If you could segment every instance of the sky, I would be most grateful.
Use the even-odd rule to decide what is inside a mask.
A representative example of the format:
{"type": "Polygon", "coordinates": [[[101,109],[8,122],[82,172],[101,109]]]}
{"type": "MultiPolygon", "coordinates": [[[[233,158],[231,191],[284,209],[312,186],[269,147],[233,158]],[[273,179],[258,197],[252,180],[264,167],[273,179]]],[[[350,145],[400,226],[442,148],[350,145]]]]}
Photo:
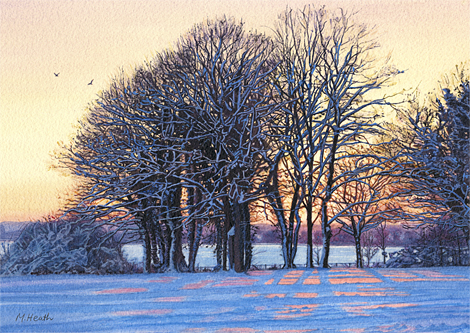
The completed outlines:
{"type": "Polygon", "coordinates": [[[179,1],[159,0],[55,0],[0,0],[0,221],[20,221],[37,220],[60,209],[61,200],[71,187],[71,180],[50,168],[52,151],[58,148],[58,142],[68,142],[73,137],[77,122],[98,93],[108,87],[113,76],[123,69],[127,72],[167,48],[196,23],[225,15],[244,20],[247,28],[269,33],[278,16],[286,7],[300,8],[309,3],[317,5],[327,4],[327,8],[334,9],[339,7],[356,12],[355,21],[374,26],[383,56],[391,52],[391,62],[406,72],[397,79],[395,90],[418,88],[423,94],[434,89],[442,75],[454,69],[457,64],[470,59],[470,0],[337,0],[323,1],[241,0],[183,0],[179,1]]]}

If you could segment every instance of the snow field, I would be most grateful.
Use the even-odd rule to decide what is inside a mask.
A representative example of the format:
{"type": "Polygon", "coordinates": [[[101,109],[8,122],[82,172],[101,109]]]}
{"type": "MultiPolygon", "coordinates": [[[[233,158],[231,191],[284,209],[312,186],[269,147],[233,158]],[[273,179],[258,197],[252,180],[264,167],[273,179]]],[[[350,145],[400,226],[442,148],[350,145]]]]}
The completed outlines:
{"type": "Polygon", "coordinates": [[[470,332],[470,301],[469,284],[470,272],[467,266],[425,269],[366,269],[344,268],[322,269],[303,269],[268,271],[253,271],[246,274],[238,274],[230,272],[186,274],[152,274],[105,276],[34,276],[1,278],[1,332],[271,332],[470,332]]]}

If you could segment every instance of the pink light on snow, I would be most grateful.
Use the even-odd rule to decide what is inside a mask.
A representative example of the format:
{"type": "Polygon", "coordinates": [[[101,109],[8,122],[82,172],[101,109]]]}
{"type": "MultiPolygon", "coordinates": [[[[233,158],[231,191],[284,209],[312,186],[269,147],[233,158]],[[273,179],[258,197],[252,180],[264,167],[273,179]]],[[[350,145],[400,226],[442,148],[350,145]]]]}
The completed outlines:
{"type": "Polygon", "coordinates": [[[344,292],[334,291],[334,295],[337,296],[410,296],[407,293],[398,291],[394,292],[376,291],[366,291],[348,292],[344,292]]]}
{"type": "Polygon", "coordinates": [[[272,273],[272,271],[250,271],[246,274],[252,276],[258,276],[271,275],[272,273]]]}
{"type": "Polygon", "coordinates": [[[310,329],[306,330],[265,330],[264,333],[302,333],[316,331],[316,329],[310,329]]]}
{"type": "Polygon", "coordinates": [[[145,292],[149,290],[145,288],[117,288],[115,289],[111,289],[99,291],[95,292],[95,294],[121,294],[130,293],[145,292]]]}
{"type": "Polygon", "coordinates": [[[173,297],[160,297],[155,299],[156,302],[181,302],[185,301],[187,297],[185,296],[177,296],[173,297]]]}
{"type": "Polygon", "coordinates": [[[113,315],[120,316],[130,316],[149,315],[164,315],[172,312],[174,310],[168,309],[153,309],[149,310],[137,310],[121,311],[113,312],[113,315]]]}
{"type": "Polygon", "coordinates": [[[271,285],[274,281],[274,279],[270,279],[264,283],[266,284],[264,285],[271,285]]]}
{"type": "Polygon", "coordinates": [[[351,278],[353,277],[349,278],[330,278],[329,280],[331,284],[347,284],[366,283],[379,283],[383,282],[383,281],[377,278],[361,277],[357,277],[351,278]]]}
{"type": "Polygon", "coordinates": [[[159,277],[159,279],[155,280],[150,280],[147,282],[154,283],[168,283],[172,282],[177,279],[179,278],[175,277],[169,277],[161,276],[163,277],[159,277]]]}
{"type": "Polygon", "coordinates": [[[204,287],[210,283],[215,282],[212,280],[202,280],[202,281],[195,283],[186,284],[186,285],[181,288],[182,289],[199,289],[204,287]]]}
{"type": "Polygon", "coordinates": [[[271,293],[273,294],[269,294],[264,297],[266,298],[270,298],[268,299],[277,298],[283,298],[287,295],[284,293],[271,293]]]}
{"type": "Polygon", "coordinates": [[[318,294],[316,293],[300,292],[297,293],[292,297],[297,298],[314,298],[318,296],[318,294]]]}
{"type": "Polygon", "coordinates": [[[365,313],[364,314],[364,310],[371,310],[381,308],[392,308],[411,307],[418,306],[417,304],[403,303],[399,303],[397,304],[382,304],[372,305],[350,306],[342,306],[342,309],[347,312],[352,313],[358,316],[371,316],[371,314],[365,313]]]}
{"type": "Polygon", "coordinates": [[[252,285],[259,280],[256,279],[244,278],[243,277],[239,278],[238,277],[236,278],[229,278],[225,279],[219,283],[214,285],[214,287],[233,286],[237,286],[252,285]]]}

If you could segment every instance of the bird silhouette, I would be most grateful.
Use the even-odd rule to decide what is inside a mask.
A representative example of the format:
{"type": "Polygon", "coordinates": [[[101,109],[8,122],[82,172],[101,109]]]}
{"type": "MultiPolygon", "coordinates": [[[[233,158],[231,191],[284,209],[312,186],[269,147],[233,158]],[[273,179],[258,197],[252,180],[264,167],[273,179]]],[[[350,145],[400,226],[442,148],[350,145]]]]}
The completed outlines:
{"type": "Polygon", "coordinates": [[[56,73],[54,72],[55,77],[58,77],[60,73],[56,73]]]}
{"type": "Polygon", "coordinates": [[[92,85],[94,80],[93,78],[88,84],[88,85],[92,85]]]}

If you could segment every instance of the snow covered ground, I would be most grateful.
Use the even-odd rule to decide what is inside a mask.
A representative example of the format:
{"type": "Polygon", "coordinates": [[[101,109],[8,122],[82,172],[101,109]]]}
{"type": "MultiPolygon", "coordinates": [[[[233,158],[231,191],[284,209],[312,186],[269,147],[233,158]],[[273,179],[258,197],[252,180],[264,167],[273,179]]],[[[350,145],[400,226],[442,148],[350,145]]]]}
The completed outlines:
{"type": "Polygon", "coordinates": [[[237,274],[232,272],[185,274],[149,274],[110,276],[37,276],[2,278],[0,282],[1,310],[0,332],[312,332],[470,332],[470,272],[468,267],[446,267],[425,269],[352,269],[348,268],[280,270],[274,271],[254,271],[247,274],[237,274]]]}

